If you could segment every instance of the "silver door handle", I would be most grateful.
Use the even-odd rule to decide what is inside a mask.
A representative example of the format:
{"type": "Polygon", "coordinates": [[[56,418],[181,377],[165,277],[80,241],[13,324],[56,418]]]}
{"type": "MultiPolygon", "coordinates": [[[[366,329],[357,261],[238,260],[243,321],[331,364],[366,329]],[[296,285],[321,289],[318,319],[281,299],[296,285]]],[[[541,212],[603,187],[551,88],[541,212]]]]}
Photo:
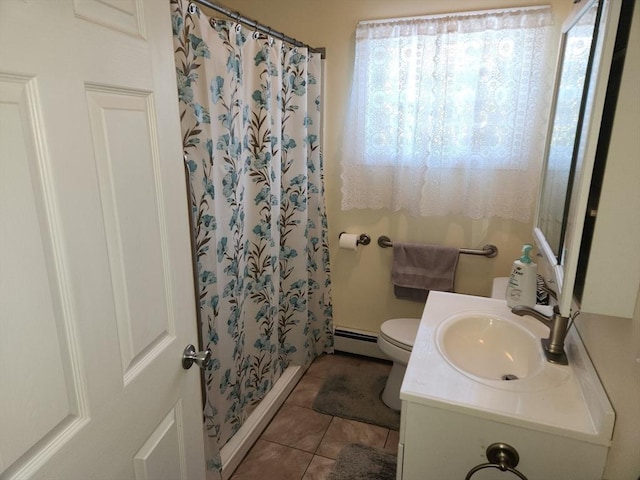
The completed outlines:
{"type": "Polygon", "coordinates": [[[200,352],[197,352],[193,344],[189,344],[185,349],[183,353],[182,362],[182,367],[185,369],[189,369],[195,362],[201,369],[206,369],[211,361],[212,354],[210,348],[200,352]]]}

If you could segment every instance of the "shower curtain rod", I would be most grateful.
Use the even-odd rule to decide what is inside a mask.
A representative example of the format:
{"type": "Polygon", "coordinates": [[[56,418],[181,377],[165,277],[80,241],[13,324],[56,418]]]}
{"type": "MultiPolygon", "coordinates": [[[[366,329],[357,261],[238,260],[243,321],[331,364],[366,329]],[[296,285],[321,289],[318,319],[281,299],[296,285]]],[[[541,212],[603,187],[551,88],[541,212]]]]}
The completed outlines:
{"type": "Polygon", "coordinates": [[[298,47],[306,47],[312,52],[321,54],[321,58],[325,59],[326,49],[324,48],[314,48],[287,35],[281,32],[274,30],[267,26],[261,25],[256,21],[246,17],[223,6],[206,0],[193,0],[194,2],[210,8],[231,18],[236,21],[268,35],[284,41],[298,47]]]}

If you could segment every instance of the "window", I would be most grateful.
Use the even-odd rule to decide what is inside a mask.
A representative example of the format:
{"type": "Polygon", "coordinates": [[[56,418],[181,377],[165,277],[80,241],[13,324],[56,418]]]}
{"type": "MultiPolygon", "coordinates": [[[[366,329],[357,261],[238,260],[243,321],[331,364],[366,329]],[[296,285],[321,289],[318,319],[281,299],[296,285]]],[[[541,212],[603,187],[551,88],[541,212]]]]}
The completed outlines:
{"type": "Polygon", "coordinates": [[[527,221],[531,213],[543,153],[551,78],[548,53],[551,19],[550,7],[529,8],[466,13],[358,23],[356,34],[356,53],[353,83],[345,130],[343,157],[343,209],[376,208],[405,209],[415,215],[461,214],[475,218],[495,216],[527,221]]]}

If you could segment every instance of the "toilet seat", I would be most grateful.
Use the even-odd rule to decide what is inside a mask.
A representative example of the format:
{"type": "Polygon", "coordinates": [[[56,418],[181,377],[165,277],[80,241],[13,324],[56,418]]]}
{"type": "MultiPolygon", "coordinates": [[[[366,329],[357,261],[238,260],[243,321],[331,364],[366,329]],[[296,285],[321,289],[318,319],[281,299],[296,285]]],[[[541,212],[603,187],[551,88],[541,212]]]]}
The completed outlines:
{"type": "Polygon", "coordinates": [[[389,343],[397,347],[410,352],[412,350],[420,322],[420,319],[414,318],[396,318],[385,321],[380,328],[380,336],[389,343]]]}

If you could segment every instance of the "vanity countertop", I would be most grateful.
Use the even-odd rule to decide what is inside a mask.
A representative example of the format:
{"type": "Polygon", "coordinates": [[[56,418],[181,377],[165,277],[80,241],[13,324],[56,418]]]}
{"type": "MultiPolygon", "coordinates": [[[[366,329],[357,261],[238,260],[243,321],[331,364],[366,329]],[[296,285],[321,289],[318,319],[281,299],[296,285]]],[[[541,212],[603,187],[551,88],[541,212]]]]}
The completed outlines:
{"type": "Polygon", "coordinates": [[[609,446],[612,436],[615,414],[579,337],[573,327],[568,334],[565,347],[569,360],[569,366],[545,364],[545,374],[556,380],[547,383],[533,383],[528,379],[505,382],[480,382],[454,368],[441,354],[435,340],[439,325],[454,314],[488,312],[514,320],[540,338],[548,336],[548,329],[532,317],[519,317],[512,314],[506,304],[505,300],[442,292],[432,291],[427,300],[401,389],[400,400],[459,412],[508,424],[564,436],[596,444],[609,446]]]}

